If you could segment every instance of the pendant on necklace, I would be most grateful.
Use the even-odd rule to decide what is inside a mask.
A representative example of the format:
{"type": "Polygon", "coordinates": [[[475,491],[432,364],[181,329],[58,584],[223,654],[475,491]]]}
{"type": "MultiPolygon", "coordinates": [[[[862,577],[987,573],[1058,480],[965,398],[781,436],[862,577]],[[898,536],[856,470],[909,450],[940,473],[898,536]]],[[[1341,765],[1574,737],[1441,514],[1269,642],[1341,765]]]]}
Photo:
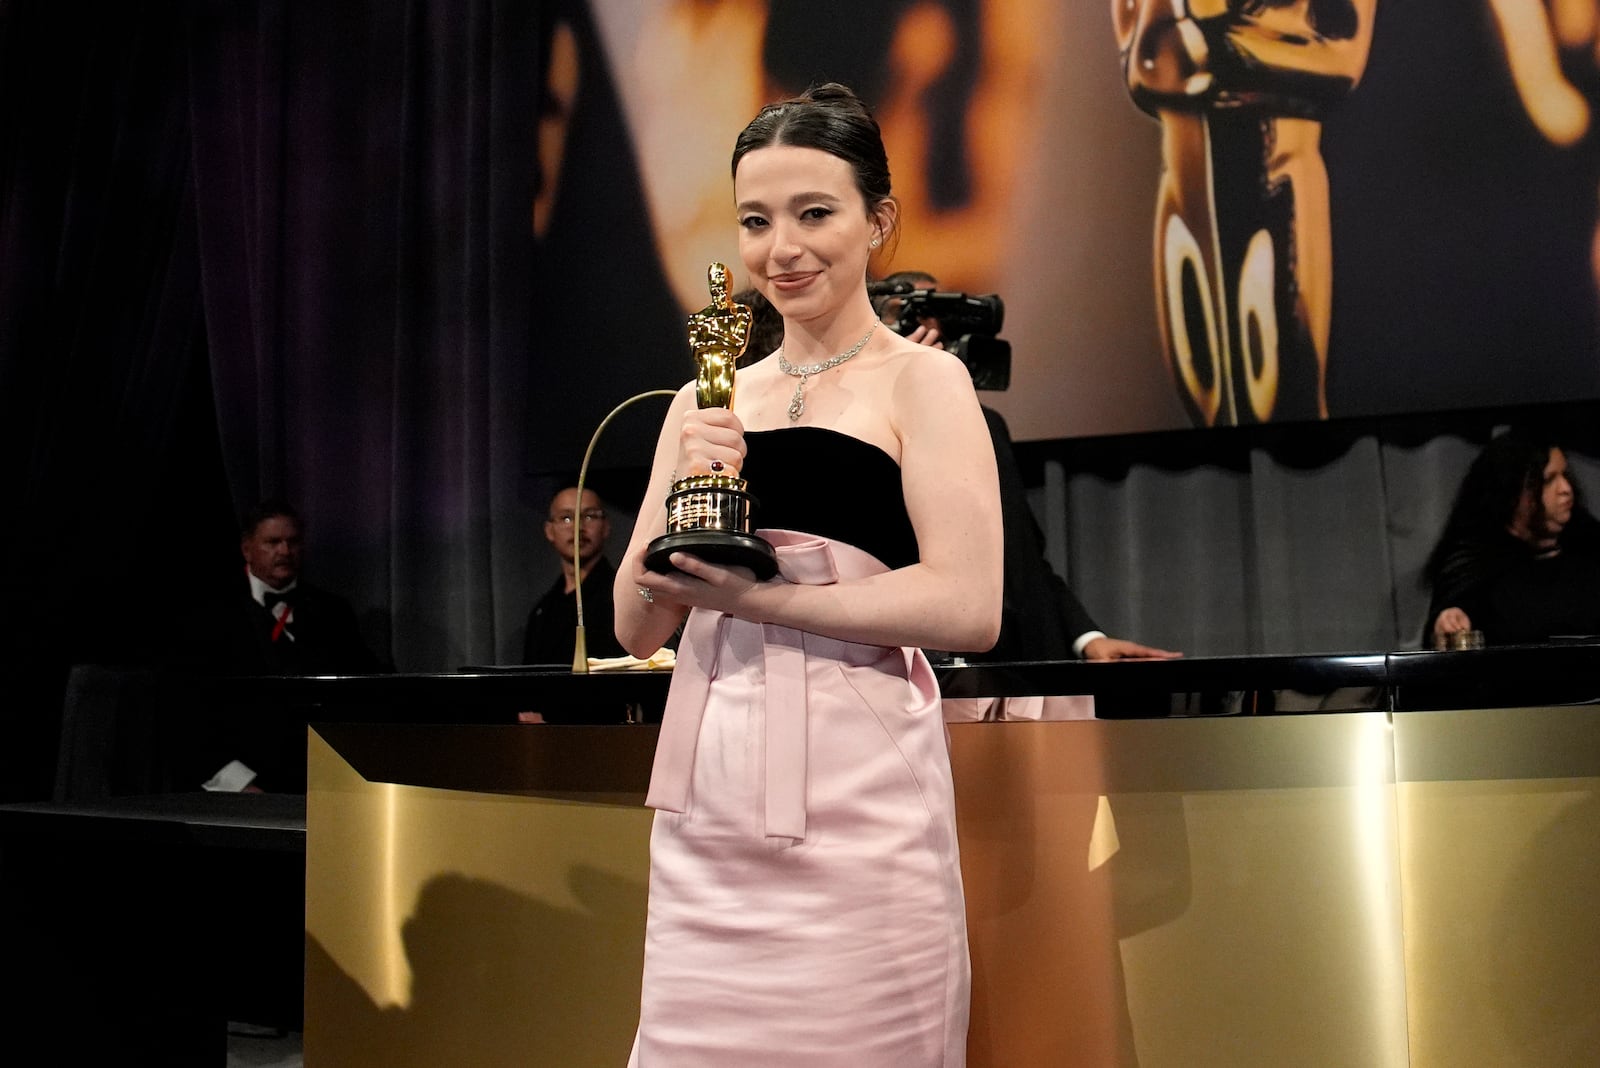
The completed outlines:
{"type": "Polygon", "coordinates": [[[803,389],[808,376],[801,375],[787,410],[789,421],[794,422],[799,419],[804,409],[804,402],[803,389]]]}
{"type": "Polygon", "coordinates": [[[853,346],[844,352],[812,365],[797,366],[789,364],[780,345],[776,353],[779,367],[783,373],[800,378],[788,408],[788,417],[791,422],[797,422],[804,410],[804,386],[810,375],[828,370],[849,360],[862,350],[874,334],[879,322],[875,320],[864,336],[853,346]]]}

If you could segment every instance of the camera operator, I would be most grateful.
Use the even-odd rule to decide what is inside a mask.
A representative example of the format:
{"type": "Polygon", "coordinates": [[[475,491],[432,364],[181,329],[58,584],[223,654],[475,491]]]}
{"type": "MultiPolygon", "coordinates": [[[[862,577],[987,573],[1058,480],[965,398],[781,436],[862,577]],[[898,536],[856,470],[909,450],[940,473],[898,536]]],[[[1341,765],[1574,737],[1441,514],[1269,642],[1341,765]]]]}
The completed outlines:
{"type": "MultiPolygon", "coordinates": [[[[1182,654],[1105,635],[1044,556],[1044,538],[1026,498],[1026,489],[1003,417],[986,405],[981,406],[993,441],[999,474],[1004,533],[1004,609],[1000,636],[994,648],[980,658],[991,662],[1066,659],[1070,656],[1099,660],[1174,658],[1182,654]]],[[[918,295],[937,293],[938,280],[928,272],[902,270],[871,285],[880,319],[914,341],[942,349],[947,335],[939,318],[917,314],[940,304],[918,295]]],[[[965,307],[977,299],[951,293],[948,303],[965,307]]],[[[976,384],[989,371],[981,366],[973,370],[976,384]]],[[[993,297],[993,307],[999,309],[999,297],[993,297]]]]}
{"type": "Polygon", "coordinates": [[[999,296],[938,291],[936,279],[925,272],[905,270],[870,286],[882,321],[904,336],[951,351],[967,367],[976,390],[1005,391],[1010,383],[1011,344],[998,337],[1004,318],[1004,305],[999,296]]]}
{"type": "Polygon", "coordinates": [[[931,293],[937,289],[937,280],[933,275],[920,271],[909,270],[893,273],[868,287],[875,294],[874,305],[882,322],[902,332],[911,339],[938,348],[938,322],[933,318],[918,319],[918,326],[910,331],[903,331],[901,325],[902,315],[909,295],[916,292],[931,293]]]}

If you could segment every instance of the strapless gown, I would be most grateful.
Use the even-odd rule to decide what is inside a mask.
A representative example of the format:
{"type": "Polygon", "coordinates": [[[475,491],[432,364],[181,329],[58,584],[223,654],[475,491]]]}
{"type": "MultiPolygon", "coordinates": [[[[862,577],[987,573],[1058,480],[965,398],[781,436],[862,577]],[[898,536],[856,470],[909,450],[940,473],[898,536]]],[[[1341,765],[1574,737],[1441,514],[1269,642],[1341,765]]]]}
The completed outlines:
{"type": "MultiPolygon", "coordinates": [[[[920,650],[862,645],[695,609],[685,627],[657,751],[649,802],[655,808],[640,1024],[630,1064],[648,1068],[963,1066],[971,982],[949,760],[936,682],[920,650]]],[[[788,581],[818,584],[871,574],[915,561],[916,547],[894,461],[874,446],[816,427],[747,434],[746,476],[760,502],[757,520],[779,551],[781,574],[788,581]]]]}

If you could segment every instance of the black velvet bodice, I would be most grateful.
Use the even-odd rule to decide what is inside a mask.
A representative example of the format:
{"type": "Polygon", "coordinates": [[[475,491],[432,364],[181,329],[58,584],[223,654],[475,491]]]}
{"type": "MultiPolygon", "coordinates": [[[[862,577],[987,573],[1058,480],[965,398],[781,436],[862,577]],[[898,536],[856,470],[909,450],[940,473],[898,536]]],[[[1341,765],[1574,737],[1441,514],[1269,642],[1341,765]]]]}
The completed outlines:
{"type": "Polygon", "coordinates": [[[917,541],[905,504],[899,465],[879,447],[830,429],[806,426],[745,433],[747,454],[741,474],[758,503],[753,515],[754,526],[800,531],[846,542],[870,554],[894,570],[919,560],[917,541]]]}

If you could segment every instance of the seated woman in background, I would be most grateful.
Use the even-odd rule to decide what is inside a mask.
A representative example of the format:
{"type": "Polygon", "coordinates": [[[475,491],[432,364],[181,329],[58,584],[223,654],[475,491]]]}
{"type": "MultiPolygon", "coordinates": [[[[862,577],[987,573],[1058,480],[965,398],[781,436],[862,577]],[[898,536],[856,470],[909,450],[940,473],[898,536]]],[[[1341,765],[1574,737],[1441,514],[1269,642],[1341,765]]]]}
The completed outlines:
{"type": "Polygon", "coordinates": [[[1560,636],[1600,634],[1600,524],[1583,508],[1563,450],[1548,440],[1526,432],[1512,431],[1493,439],[1474,461],[1463,480],[1443,535],[1430,556],[1423,575],[1432,589],[1427,639],[1437,648],[1452,634],[1477,629],[1487,644],[1533,643],[1560,636]]]}

